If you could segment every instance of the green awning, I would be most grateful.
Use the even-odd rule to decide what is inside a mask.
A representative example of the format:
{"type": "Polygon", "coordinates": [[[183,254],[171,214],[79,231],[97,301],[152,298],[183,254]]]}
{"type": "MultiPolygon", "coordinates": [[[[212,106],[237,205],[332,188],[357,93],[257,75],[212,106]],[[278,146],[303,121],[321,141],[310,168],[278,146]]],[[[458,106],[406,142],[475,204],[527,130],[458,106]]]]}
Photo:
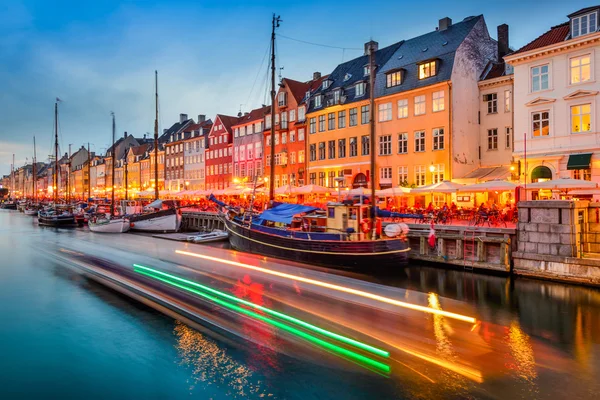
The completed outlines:
{"type": "Polygon", "coordinates": [[[588,169],[590,168],[592,153],[585,153],[583,154],[573,154],[569,155],[567,166],[567,170],[573,170],[588,169]]]}

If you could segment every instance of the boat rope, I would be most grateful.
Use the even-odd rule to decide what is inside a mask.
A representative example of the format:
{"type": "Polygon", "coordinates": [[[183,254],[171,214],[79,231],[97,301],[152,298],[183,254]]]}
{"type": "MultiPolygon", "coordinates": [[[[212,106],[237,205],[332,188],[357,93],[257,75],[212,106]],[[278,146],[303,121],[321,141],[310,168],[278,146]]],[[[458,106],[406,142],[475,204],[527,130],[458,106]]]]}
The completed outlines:
{"type": "Polygon", "coordinates": [[[407,252],[412,249],[408,246],[406,249],[394,250],[382,252],[360,253],[333,252],[299,249],[286,247],[264,242],[241,235],[233,230],[225,224],[226,229],[230,232],[238,236],[251,241],[268,246],[286,250],[293,251],[318,254],[335,255],[358,256],[363,256],[382,255],[400,253],[407,252]]]}

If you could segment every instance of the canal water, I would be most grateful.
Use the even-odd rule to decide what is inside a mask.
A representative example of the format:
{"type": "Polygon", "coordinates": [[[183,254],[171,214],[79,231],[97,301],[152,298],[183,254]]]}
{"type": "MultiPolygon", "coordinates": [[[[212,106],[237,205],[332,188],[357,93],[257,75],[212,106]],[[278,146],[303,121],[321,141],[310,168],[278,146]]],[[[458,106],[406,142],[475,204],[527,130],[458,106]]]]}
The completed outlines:
{"type": "MultiPolygon", "coordinates": [[[[410,382],[317,365],[216,335],[211,331],[192,328],[85,278],[79,273],[46,256],[43,249],[55,246],[56,235],[71,236],[75,239],[90,234],[87,230],[57,231],[39,228],[32,217],[0,209],[0,399],[25,398],[149,399],[184,398],[213,399],[398,399],[419,398],[420,389],[408,386],[410,382]]],[[[510,350],[503,367],[525,383],[526,388],[518,398],[569,398],[572,393],[578,398],[597,398],[600,375],[600,290],[525,279],[486,276],[467,271],[450,271],[412,266],[394,280],[386,279],[386,284],[437,295],[464,302],[477,309],[478,314],[505,326],[510,350]],[[574,367],[564,370],[559,365],[540,365],[530,348],[533,341],[549,349],[557,360],[568,360],[574,367]],[[549,376],[560,380],[561,390],[550,393],[543,390],[549,376]],[[543,369],[554,373],[539,373],[543,369]]],[[[499,379],[498,391],[488,392],[456,393],[453,398],[507,398],[502,390],[503,381],[499,379]]]]}

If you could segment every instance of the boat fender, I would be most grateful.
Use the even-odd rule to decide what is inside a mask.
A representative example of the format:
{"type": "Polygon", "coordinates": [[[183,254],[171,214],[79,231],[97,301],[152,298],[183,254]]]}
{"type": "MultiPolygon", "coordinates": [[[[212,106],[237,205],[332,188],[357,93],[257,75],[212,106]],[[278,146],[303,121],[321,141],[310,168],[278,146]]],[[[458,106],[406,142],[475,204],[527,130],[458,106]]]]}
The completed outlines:
{"type": "Polygon", "coordinates": [[[364,219],[361,223],[361,229],[364,234],[369,233],[371,229],[371,221],[367,219],[364,219]]]}
{"type": "Polygon", "coordinates": [[[132,228],[136,226],[135,225],[132,221],[130,224],[131,229],[132,228]]]}

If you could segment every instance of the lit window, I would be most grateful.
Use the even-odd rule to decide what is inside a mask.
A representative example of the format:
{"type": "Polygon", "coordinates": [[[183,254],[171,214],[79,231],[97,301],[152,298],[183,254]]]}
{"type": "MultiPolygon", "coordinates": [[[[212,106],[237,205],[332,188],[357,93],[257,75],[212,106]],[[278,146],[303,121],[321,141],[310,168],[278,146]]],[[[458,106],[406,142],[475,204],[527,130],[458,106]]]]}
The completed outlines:
{"type": "Polygon", "coordinates": [[[590,54],[576,57],[570,59],[570,73],[571,75],[570,80],[571,84],[575,84],[588,81],[591,79],[591,59],[590,54]]]}
{"type": "Polygon", "coordinates": [[[426,166],[424,165],[417,165],[419,166],[415,166],[415,184],[418,186],[422,186],[426,184],[426,166]]]}
{"type": "Polygon", "coordinates": [[[592,13],[572,18],[571,23],[571,34],[572,38],[588,34],[589,33],[596,32],[597,28],[597,12],[592,12],[592,13]]]}
{"type": "Polygon", "coordinates": [[[420,95],[422,96],[415,96],[414,99],[414,115],[422,115],[426,113],[426,99],[425,95],[420,95]]]}
{"type": "Polygon", "coordinates": [[[533,136],[536,137],[545,136],[549,136],[549,111],[542,111],[540,112],[536,112],[532,114],[532,128],[533,136]]]}
{"type": "Polygon", "coordinates": [[[591,132],[591,104],[581,104],[583,105],[571,106],[571,133],[591,132]]]}
{"type": "Polygon", "coordinates": [[[388,121],[392,120],[392,103],[390,102],[388,103],[380,104],[378,107],[379,122],[388,121]]]}
{"type": "Polygon", "coordinates": [[[401,71],[395,71],[397,72],[392,72],[387,74],[386,77],[386,87],[392,87],[400,85],[402,83],[401,80],[402,76],[401,71]]]}
{"type": "Polygon", "coordinates": [[[445,168],[444,164],[438,164],[433,166],[432,179],[432,184],[439,183],[443,181],[444,180],[444,176],[445,168]]]}
{"type": "Polygon", "coordinates": [[[397,101],[398,108],[397,113],[398,111],[398,118],[407,118],[408,116],[408,101],[407,99],[403,99],[397,101]]]}
{"type": "Polygon", "coordinates": [[[531,91],[534,92],[542,90],[545,90],[549,88],[549,64],[533,67],[531,69],[531,91]]]}
{"type": "Polygon", "coordinates": [[[444,93],[443,89],[442,91],[438,91],[433,93],[432,98],[432,106],[433,112],[443,111],[445,108],[444,93]]]}
{"type": "Polygon", "coordinates": [[[429,61],[431,62],[424,63],[419,65],[419,79],[423,79],[431,77],[436,75],[437,71],[437,62],[435,61],[429,61]]]}

